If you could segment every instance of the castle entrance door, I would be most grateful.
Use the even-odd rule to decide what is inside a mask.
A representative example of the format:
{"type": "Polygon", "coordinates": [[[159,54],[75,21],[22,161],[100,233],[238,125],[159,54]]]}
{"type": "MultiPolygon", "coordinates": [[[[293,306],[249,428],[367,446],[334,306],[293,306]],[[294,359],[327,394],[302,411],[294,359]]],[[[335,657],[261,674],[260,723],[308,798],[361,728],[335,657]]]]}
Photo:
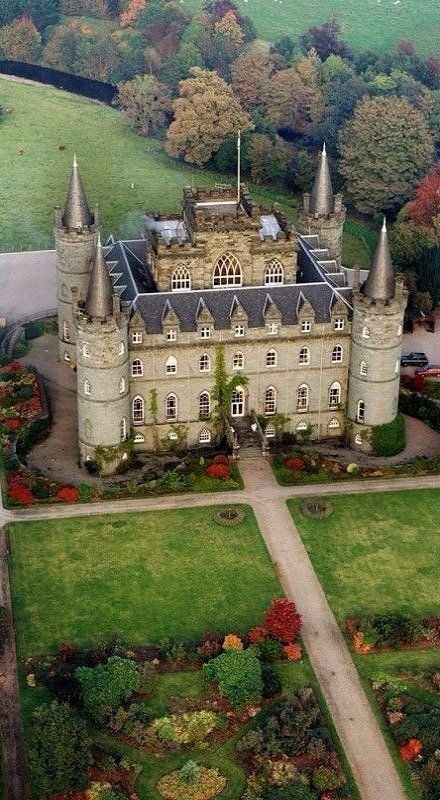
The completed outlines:
{"type": "Polygon", "coordinates": [[[241,387],[237,387],[234,391],[232,395],[231,402],[231,417],[243,417],[245,410],[245,400],[244,391],[241,387]]]}

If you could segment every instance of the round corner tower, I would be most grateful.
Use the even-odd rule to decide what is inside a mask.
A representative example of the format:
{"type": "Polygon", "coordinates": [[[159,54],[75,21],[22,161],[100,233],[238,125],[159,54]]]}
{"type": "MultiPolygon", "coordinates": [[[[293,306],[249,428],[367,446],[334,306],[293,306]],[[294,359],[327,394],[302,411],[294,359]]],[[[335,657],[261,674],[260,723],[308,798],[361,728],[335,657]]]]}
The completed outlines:
{"type": "Polygon", "coordinates": [[[347,211],[343,203],[341,194],[334,195],[328,163],[326,148],[324,143],[316,176],[311,193],[303,194],[303,207],[299,214],[298,225],[299,232],[304,235],[316,235],[319,239],[319,247],[328,250],[330,259],[334,259],[339,267],[341,263],[343,228],[347,211]]]}
{"type": "Polygon", "coordinates": [[[85,303],[75,308],[76,338],[78,425],[79,446],[81,465],[91,460],[96,463],[101,474],[113,474],[128,456],[130,448],[130,401],[128,343],[128,329],[129,313],[121,308],[119,299],[115,296],[100,242],[98,239],[96,256],[85,303]]]}
{"type": "Polygon", "coordinates": [[[368,278],[361,288],[355,287],[353,293],[353,310],[351,351],[349,369],[348,410],[348,433],[350,447],[363,452],[372,452],[371,437],[373,428],[393,421],[397,415],[399,393],[403,324],[404,313],[407,302],[407,294],[402,279],[395,277],[389,249],[385,220],[368,278]]]}
{"type": "Polygon", "coordinates": [[[85,300],[95,253],[98,228],[97,212],[94,216],[90,213],[75,157],[74,158],[68,193],[64,213],[58,207],[55,212],[55,226],[54,230],[57,255],[58,338],[59,360],[73,368],[76,364],[75,322],[73,310],[76,303],[85,300]]]}

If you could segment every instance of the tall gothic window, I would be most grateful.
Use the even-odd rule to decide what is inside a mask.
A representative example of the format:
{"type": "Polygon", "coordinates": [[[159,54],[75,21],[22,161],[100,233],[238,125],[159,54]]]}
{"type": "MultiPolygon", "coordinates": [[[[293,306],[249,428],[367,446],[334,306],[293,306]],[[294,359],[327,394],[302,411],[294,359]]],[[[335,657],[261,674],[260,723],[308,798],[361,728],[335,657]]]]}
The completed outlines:
{"type": "Polygon", "coordinates": [[[306,347],[302,347],[299,353],[299,363],[302,364],[309,364],[310,362],[310,352],[309,348],[306,347]]]}
{"type": "Polygon", "coordinates": [[[172,274],[171,283],[171,291],[178,291],[187,290],[191,289],[191,276],[189,270],[183,266],[178,266],[172,274]]]}
{"type": "Polygon", "coordinates": [[[126,419],[124,416],[121,420],[120,425],[120,434],[121,442],[122,442],[126,441],[127,437],[127,424],[126,419]]]}
{"type": "Polygon", "coordinates": [[[199,434],[199,443],[203,444],[205,443],[209,443],[211,440],[211,433],[209,429],[207,428],[202,428],[199,434]]]}
{"type": "Polygon", "coordinates": [[[167,421],[173,421],[177,420],[177,398],[174,393],[170,393],[166,398],[165,405],[166,417],[167,421]]]}
{"type": "Polygon", "coordinates": [[[132,406],[132,413],[133,423],[138,424],[143,424],[145,417],[145,407],[144,400],[141,396],[137,396],[133,399],[132,406]]]}
{"type": "Polygon", "coordinates": [[[90,394],[91,396],[91,385],[90,381],[86,379],[84,383],[84,394],[89,396],[90,394]]]}
{"type": "Polygon", "coordinates": [[[332,356],[331,359],[332,363],[341,363],[343,359],[343,350],[342,346],[338,345],[337,345],[333,348],[332,352],[332,356]]]}
{"type": "Polygon", "coordinates": [[[174,356],[170,356],[166,361],[166,374],[176,374],[177,372],[177,361],[175,357],[174,356]]]}
{"type": "Polygon", "coordinates": [[[307,412],[309,405],[309,388],[306,384],[302,384],[298,389],[297,396],[297,412],[307,412]]]}
{"type": "Polygon", "coordinates": [[[225,252],[217,261],[214,267],[213,276],[213,287],[228,286],[242,286],[242,275],[240,263],[236,257],[229,252],[225,252]]]}
{"type": "Polygon", "coordinates": [[[209,355],[205,353],[200,356],[199,361],[199,371],[202,372],[210,372],[211,366],[211,360],[209,355]]]}
{"type": "Polygon", "coordinates": [[[236,370],[243,369],[244,365],[244,356],[242,352],[238,351],[234,354],[233,359],[233,369],[236,370]]]}
{"type": "Polygon", "coordinates": [[[357,422],[360,423],[364,423],[365,421],[365,403],[363,400],[359,400],[357,406],[357,422]]]}
{"type": "Polygon", "coordinates": [[[284,280],[284,271],[282,263],[277,259],[272,259],[268,264],[265,271],[265,280],[264,278],[265,285],[270,285],[283,284],[284,280]]]}
{"type": "Polygon", "coordinates": [[[277,365],[277,352],[273,349],[271,349],[267,352],[266,357],[266,367],[276,367],[277,365]]]}
{"type": "Polygon", "coordinates": [[[360,364],[360,375],[364,377],[367,376],[368,372],[368,367],[367,362],[363,360],[360,364]]]}
{"type": "Polygon", "coordinates": [[[276,413],[277,401],[277,393],[275,387],[269,387],[265,389],[264,404],[264,411],[266,415],[271,415],[276,413]]]}
{"type": "Polygon", "coordinates": [[[142,376],[143,374],[143,365],[141,360],[139,359],[134,359],[132,363],[132,376],[135,377],[142,376]]]}
{"type": "Polygon", "coordinates": [[[329,390],[329,408],[334,409],[339,407],[341,400],[341,386],[339,382],[334,382],[331,386],[329,390]]]}
{"type": "Polygon", "coordinates": [[[63,338],[65,341],[69,341],[70,339],[70,329],[69,325],[67,321],[64,321],[63,324],[63,338]]]}
{"type": "Polygon", "coordinates": [[[210,395],[208,391],[203,391],[199,397],[199,419],[205,419],[209,418],[210,414],[210,395]]]}

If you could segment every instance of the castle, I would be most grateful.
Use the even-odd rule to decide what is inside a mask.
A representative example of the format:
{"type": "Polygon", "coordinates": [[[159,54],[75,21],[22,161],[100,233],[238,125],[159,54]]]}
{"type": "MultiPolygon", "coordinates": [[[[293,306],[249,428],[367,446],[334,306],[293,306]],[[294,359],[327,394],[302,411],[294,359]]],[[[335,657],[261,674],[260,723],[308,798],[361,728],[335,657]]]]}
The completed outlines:
{"type": "Polygon", "coordinates": [[[305,194],[296,232],[277,203],[271,208],[257,207],[245,187],[184,188],[181,215],[145,215],[145,232],[137,240],[100,242],[98,210],[90,212],[75,158],[64,212],[57,208],[55,221],[58,285],[59,358],[77,371],[79,449],[81,462],[97,461],[103,473],[112,474],[130,452],[168,450],[177,442],[191,448],[208,447],[217,435],[214,424],[216,373],[221,358],[229,379],[235,376],[224,422],[233,445],[237,448],[257,429],[268,442],[280,429],[321,439],[345,436],[353,449],[370,452],[372,428],[393,421],[397,413],[403,321],[407,298],[402,280],[393,273],[385,221],[367,280],[360,286],[358,270],[352,287],[341,263],[342,235],[345,213],[341,195],[334,195],[324,146],[311,194],[305,194]]]}

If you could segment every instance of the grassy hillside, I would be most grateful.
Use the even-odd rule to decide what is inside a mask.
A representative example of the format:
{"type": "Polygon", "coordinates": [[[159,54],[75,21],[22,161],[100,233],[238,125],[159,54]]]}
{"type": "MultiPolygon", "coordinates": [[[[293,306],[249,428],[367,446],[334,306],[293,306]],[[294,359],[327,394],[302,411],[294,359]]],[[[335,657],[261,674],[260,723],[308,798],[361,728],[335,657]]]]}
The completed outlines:
{"type": "MultiPolygon", "coordinates": [[[[284,35],[298,36],[312,25],[320,25],[333,15],[340,20],[343,28],[343,38],[356,49],[372,49],[378,51],[385,51],[403,39],[410,39],[422,53],[438,53],[439,17],[439,9],[438,0],[387,0],[304,0],[236,0],[239,8],[251,17],[261,38],[274,41],[284,35]]],[[[201,4],[201,0],[183,0],[189,8],[198,8],[201,4]]]]}
{"type": "MultiPolygon", "coordinates": [[[[0,80],[0,105],[13,108],[13,112],[0,125],[0,208],[0,251],[53,247],[52,223],[54,205],[64,203],[74,150],[78,156],[81,171],[90,203],[99,202],[104,232],[127,237],[138,234],[141,229],[143,212],[148,208],[155,210],[179,211],[182,187],[189,184],[198,185],[231,180],[227,176],[186,167],[167,157],[157,142],[136,136],[125,123],[119,112],[101,104],[51,88],[0,80]],[[58,150],[63,144],[66,150],[58,150]]],[[[253,192],[256,200],[265,203],[279,200],[294,220],[296,215],[295,200],[283,192],[259,189],[253,192]]],[[[368,263],[369,255],[363,241],[347,232],[347,266],[354,259],[361,263],[368,263]]]]}

